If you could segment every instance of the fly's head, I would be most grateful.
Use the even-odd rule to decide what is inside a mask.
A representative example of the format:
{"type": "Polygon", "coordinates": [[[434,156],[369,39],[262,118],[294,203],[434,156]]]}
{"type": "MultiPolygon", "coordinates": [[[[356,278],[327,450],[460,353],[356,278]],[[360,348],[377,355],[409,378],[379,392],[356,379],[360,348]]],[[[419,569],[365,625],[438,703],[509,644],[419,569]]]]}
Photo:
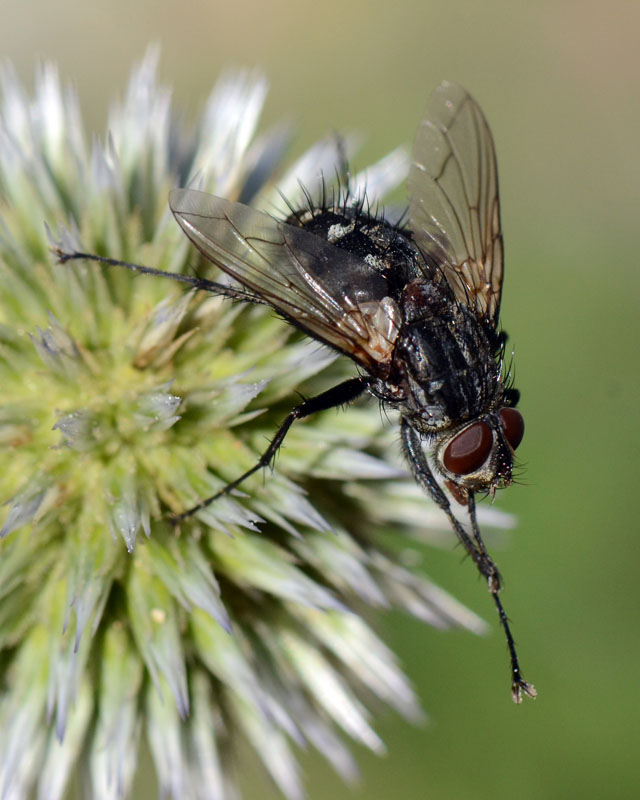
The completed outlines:
{"type": "Polygon", "coordinates": [[[497,489],[508,486],[512,481],[514,454],[524,435],[524,420],[520,412],[510,405],[503,405],[495,410],[482,416],[453,427],[449,430],[436,434],[433,455],[439,472],[444,476],[447,487],[458,502],[466,504],[469,492],[485,491],[494,496],[497,489]]]}

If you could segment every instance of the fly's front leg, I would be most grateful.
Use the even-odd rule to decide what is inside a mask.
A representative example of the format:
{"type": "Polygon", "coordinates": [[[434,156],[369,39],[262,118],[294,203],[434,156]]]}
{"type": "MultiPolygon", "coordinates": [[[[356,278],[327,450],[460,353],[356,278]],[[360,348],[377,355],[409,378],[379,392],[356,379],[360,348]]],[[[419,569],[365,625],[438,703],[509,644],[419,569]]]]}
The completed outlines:
{"type": "Polygon", "coordinates": [[[401,439],[404,453],[416,481],[430,496],[439,507],[446,513],[455,532],[465,549],[472,558],[483,575],[488,578],[489,576],[485,574],[485,558],[452,511],[450,501],[435,479],[423,450],[422,443],[419,433],[412,427],[406,419],[402,417],[401,424],[401,439]]]}
{"type": "Polygon", "coordinates": [[[507,643],[511,665],[512,695],[514,702],[520,703],[525,694],[533,698],[537,695],[534,686],[526,681],[522,675],[515,645],[508,618],[498,595],[501,587],[500,575],[494,563],[488,554],[482,540],[477,522],[475,499],[474,494],[469,493],[468,509],[474,537],[483,556],[485,563],[493,569],[493,573],[488,578],[489,588],[497,610],[500,623],[504,631],[507,643]]]}
{"type": "Polygon", "coordinates": [[[173,517],[174,522],[179,522],[208,506],[220,497],[227,495],[249,477],[272,462],[287,433],[294,422],[318,412],[350,403],[365,391],[369,383],[369,378],[360,377],[347,380],[315,397],[307,399],[293,408],[278,429],[272,441],[255,465],[213,495],[205,499],[186,511],[173,517]]]}
{"type": "Polygon", "coordinates": [[[475,496],[473,492],[469,492],[468,503],[468,511],[474,539],[487,567],[487,573],[482,572],[487,578],[490,592],[495,595],[500,591],[501,585],[501,577],[498,569],[488,552],[483,542],[477,522],[475,496]]]}
{"type": "Polygon", "coordinates": [[[479,571],[486,579],[492,594],[500,590],[500,577],[497,568],[486,550],[479,533],[475,519],[475,503],[472,493],[469,493],[469,510],[473,534],[473,540],[469,535],[464,527],[453,513],[449,499],[437,482],[429,465],[423,450],[422,443],[419,433],[403,418],[401,422],[401,435],[404,454],[410,466],[415,479],[447,515],[454,530],[460,541],[476,565],[479,571]]]}

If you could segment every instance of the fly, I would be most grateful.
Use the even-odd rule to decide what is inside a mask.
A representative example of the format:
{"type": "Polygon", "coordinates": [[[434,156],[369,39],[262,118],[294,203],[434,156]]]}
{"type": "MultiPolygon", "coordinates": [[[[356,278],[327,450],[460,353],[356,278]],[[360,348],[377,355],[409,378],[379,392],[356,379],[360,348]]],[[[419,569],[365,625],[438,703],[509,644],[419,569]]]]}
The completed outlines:
{"type": "Polygon", "coordinates": [[[516,407],[520,395],[504,375],[505,335],[498,329],[503,272],[503,252],[495,149],[490,130],[479,105],[462,87],[444,81],[435,91],[416,135],[408,181],[409,227],[390,224],[347,196],[335,204],[312,204],[282,221],[250,207],[191,189],[174,189],[168,200],[179,226],[203,255],[235,281],[227,286],[205,278],[179,275],[81,253],[56,252],[60,260],[87,258],[149,274],[172,278],[194,287],[237,299],[269,305],[296,328],[354,360],[361,374],[293,407],[257,464],[215,494],[179,515],[183,520],[239,486],[245,479],[272,462],[292,423],[320,411],[347,404],[368,392],[399,413],[402,450],[416,481],[446,514],[455,533],[487,583],[505,633],[510,657],[512,697],[516,703],[537,692],[522,676],[508,620],[500,600],[501,575],[484,545],[476,517],[476,493],[491,494],[512,482],[514,452],[524,436],[524,419],[516,407]],[[467,508],[464,525],[453,510],[453,502],[467,508]]]}

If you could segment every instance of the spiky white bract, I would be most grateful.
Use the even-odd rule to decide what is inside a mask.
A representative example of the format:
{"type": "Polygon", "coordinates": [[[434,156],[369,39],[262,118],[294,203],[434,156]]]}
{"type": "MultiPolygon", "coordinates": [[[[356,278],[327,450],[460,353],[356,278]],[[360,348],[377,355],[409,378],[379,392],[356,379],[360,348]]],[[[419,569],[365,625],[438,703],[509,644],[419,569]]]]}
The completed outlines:
{"type": "MultiPolygon", "coordinates": [[[[402,608],[434,625],[483,628],[476,617],[378,545],[381,530],[393,526],[399,550],[414,546],[418,530],[445,526],[423,496],[418,516],[410,480],[387,455],[394,450],[394,431],[382,425],[376,403],[356,406],[341,416],[334,410],[293,426],[272,476],[256,475],[237,493],[208,507],[175,530],[165,519],[215,491],[252,465],[300,390],[310,395],[340,381],[350,366],[293,331],[268,309],[186,292],[175,284],[90,265],[55,265],[46,231],[67,245],[176,272],[187,270],[194,253],[166,208],[169,189],[195,180],[205,190],[277,211],[282,199],[272,178],[287,144],[283,127],[261,135],[256,130],[267,87],[262,75],[233,73],[220,79],[193,130],[180,127],[167,90],[156,83],[156,54],[152,51],[134,72],[123,101],[111,109],[106,139],[87,141],[75,93],[62,87],[54,66],[41,68],[32,99],[8,67],[3,70],[0,118],[0,438],[4,452],[0,497],[5,504],[0,545],[0,798],[62,798],[71,775],[80,770],[83,797],[101,799],[130,797],[140,739],[146,736],[164,797],[224,799],[237,797],[232,755],[238,740],[249,741],[286,798],[304,796],[293,747],[312,745],[348,780],[357,772],[344,740],[354,739],[377,752],[384,750],[363,699],[373,695],[413,721],[420,716],[415,696],[394,657],[361,616],[365,608],[402,608]]],[[[282,175],[279,185],[294,204],[302,184],[311,191],[322,175],[333,175],[338,156],[334,137],[328,137],[282,175]]],[[[370,203],[403,179],[408,164],[401,149],[366,171],[370,203]]],[[[355,175],[353,185],[361,191],[365,177],[355,175]]]]}

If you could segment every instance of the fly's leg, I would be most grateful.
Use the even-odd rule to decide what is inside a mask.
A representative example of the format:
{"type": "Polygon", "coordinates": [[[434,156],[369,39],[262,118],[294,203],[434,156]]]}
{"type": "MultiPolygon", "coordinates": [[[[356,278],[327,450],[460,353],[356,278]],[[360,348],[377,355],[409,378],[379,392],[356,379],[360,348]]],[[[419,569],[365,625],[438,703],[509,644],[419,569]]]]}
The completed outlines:
{"type": "Polygon", "coordinates": [[[174,522],[178,523],[189,517],[208,506],[221,497],[227,495],[241,484],[246,479],[261,469],[267,467],[273,460],[291,426],[295,421],[309,416],[317,412],[348,404],[354,400],[366,390],[369,382],[368,378],[360,377],[350,379],[326,391],[315,397],[307,399],[293,408],[278,429],[272,441],[253,467],[225,486],[213,495],[201,501],[186,511],[172,518],[174,522]]]}
{"type": "MultiPolygon", "coordinates": [[[[525,681],[521,673],[514,640],[510,628],[508,618],[499,598],[498,593],[500,586],[499,576],[495,587],[490,581],[489,586],[498,614],[500,622],[505,634],[510,658],[512,682],[512,696],[515,703],[522,703],[523,693],[533,698],[537,695],[534,685],[525,681]]],[[[469,493],[468,510],[471,521],[474,538],[478,544],[479,549],[490,559],[487,553],[482,540],[477,522],[475,498],[473,493],[469,493]]]]}
{"type": "Polygon", "coordinates": [[[501,588],[501,577],[499,571],[490,556],[483,542],[477,522],[475,496],[473,492],[469,492],[467,505],[473,536],[478,550],[481,554],[484,561],[488,566],[488,570],[489,574],[481,573],[488,579],[489,589],[492,594],[499,592],[501,588]]]}
{"type": "Polygon", "coordinates": [[[83,260],[96,262],[107,267],[122,267],[137,273],[170,279],[187,285],[194,289],[206,291],[233,299],[241,300],[256,303],[265,303],[256,294],[243,289],[225,285],[203,278],[164,271],[141,265],[88,253],[73,251],[68,251],[59,246],[55,246],[51,250],[61,265],[70,261],[83,260]]]}
{"type": "Polygon", "coordinates": [[[518,704],[522,702],[523,696],[525,694],[532,698],[536,698],[537,692],[534,686],[523,678],[520,668],[514,641],[509,625],[508,618],[497,593],[493,593],[492,596],[497,609],[500,622],[505,634],[510,658],[511,674],[511,688],[513,701],[518,704]]]}
{"type": "Polygon", "coordinates": [[[498,571],[493,562],[488,555],[481,540],[476,544],[452,512],[450,501],[435,479],[423,450],[421,438],[404,417],[401,422],[401,437],[404,453],[416,481],[430,496],[439,507],[446,513],[455,532],[466,551],[470,555],[480,572],[488,580],[490,587],[497,579],[499,584],[498,571]]]}
{"type": "Polygon", "coordinates": [[[477,524],[475,500],[473,493],[469,493],[468,508],[473,534],[473,540],[452,512],[449,500],[436,481],[423,450],[419,434],[412,428],[406,420],[402,418],[401,427],[401,435],[404,452],[416,480],[447,515],[456,534],[463,545],[476,564],[479,571],[488,581],[490,592],[496,606],[500,622],[505,634],[510,658],[512,699],[517,703],[521,703],[524,694],[535,698],[536,691],[533,685],[524,680],[520,668],[514,641],[507,617],[498,595],[500,588],[500,577],[497,568],[486,550],[477,524]]]}

